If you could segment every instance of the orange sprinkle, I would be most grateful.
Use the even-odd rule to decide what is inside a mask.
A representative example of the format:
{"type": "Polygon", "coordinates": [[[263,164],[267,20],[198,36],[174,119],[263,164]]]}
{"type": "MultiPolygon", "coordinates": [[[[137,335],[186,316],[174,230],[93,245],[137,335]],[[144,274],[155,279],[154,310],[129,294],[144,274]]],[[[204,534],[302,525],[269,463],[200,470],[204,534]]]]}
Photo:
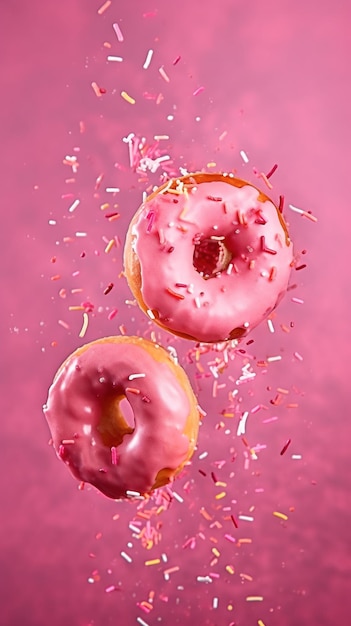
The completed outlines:
{"type": "Polygon", "coordinates": [[[57,274],[58,275],[51,276],[51,280],[54,281],[59,280],[61,277],[61,275],[57,274]]]}
{"type": "Polygon", "coordinates": [[[130,96],[127,92],[123,91],[122,90],[121,95],[120,93],[121,97],[129,103],[131,104],[135,104],[135,99],[130,96]]]}
{"type": "Polygon", "coordinates": [[[260,619],[258,621],[258,626],[265,626],[264,622],[260,619]]]}
{"type": "Polygon", "coordinates": [[[236,572],[235,571],[234,569],[231,565],[227,565],[225,569],[226,569],[226,571],[232,575],[236,572]]]}
{"type": "Polygon", "coordinates": [[[252,582],[253,580],[252,576],[248,575],[249,574],[240,573],[240,576],[241,578],[249,581],[252,582]]]}
{"type": "Polygon", "coordinates": [[[239,544],[237,545],[246,544],[250,544],[252,543],[252,539],[250,538],[240,538],[237,543],[239,544]]]}
{"type": "Polygon", "coordinates": [[[126,392],[129,392],[135,395],[139,395],[140,394],[140,390],[136,388],[128,387],[126,387],[126,392]]]}
{"type": "Polygon", "coordinates": [[[108,243],[105,248],[105,253],[109,253],[111,250],[116,244],[114,239],[111,239],[108,243]]]}
{"type": "Polygon", "coordinates": [[[103,94],[98,85],[94,80],[91,84],[91,88],[92,87],[94,92],[97,97],[101,97],[103,94]]]}
{"type": "Polygon", "coordinates": [[[217,557],[221,556],[220,555],[220,553],[218,549],[216,548],[212,548],[212,553],[217,557]]]}
{"type": "Polygon", "coordinates": [[[168,575],[177,571],[179,571],[180,567],[179,566],[175,566],[166,570],[164,570],[164,575],[168,575]]]}
{"type": "Polygon", "coordinates": [[[201,506],[200,513],[205,519],[209,521],[213,519],[211,515],[202,507],[201,506]]]}
{"type": "Polygon", "coordinates": [[[279,518],[285,521],[288,520],[288,516],[287,515],[277,511],[274,511],[273,514],[274,516],[279,518]]]}
{"type": "Polygon", "coordinates": [[[78,305],[76,306],[69,306],[69,311],[84,311],[85,309],[85,307],[78,305]]]}
{"type": "Polygon", "coordinates": [[[182,300],[186,297],[184,295],[174,292],[172,289],[168,288],[166,290],[169,294],[178,299],[182,300]]]}
{"type": "Polygon", "coordinates": [[[220,492],[219,494],[216,494],[215,499],[219,500],[225,497],[226,496],[226,492],[222,491],[224,492],[220,492]]]}
{"type": "Polygon", "coordinates": [[[247,596],[246,599],[246,601],[250,602],[253,601],[263,601],[263,596],[247,596]]]}
{"type": "Polygon", "coordinates": [[[270,271],[269,277],[269,281],[271,282],[275,279],[277,272],[277,268],[274,266],[273,265],[270,271]]]}
{"type": "Polygon", "coordinates": [[[98,14],[101,15],[108,9],[112,2],[111,0],[106,0],[106,1],[97,11],[98,14]]]}

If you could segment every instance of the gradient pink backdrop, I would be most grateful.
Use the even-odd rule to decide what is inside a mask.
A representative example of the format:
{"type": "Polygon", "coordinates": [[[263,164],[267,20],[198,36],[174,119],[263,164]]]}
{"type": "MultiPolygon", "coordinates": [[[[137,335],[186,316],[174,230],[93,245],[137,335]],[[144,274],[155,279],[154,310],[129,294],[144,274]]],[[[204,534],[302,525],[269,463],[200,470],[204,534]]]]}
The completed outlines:
{"type": "MultiPolygon", "coordinates": [[[[349,337],[350,286],[347,262],[349,252],[350,116],[350,3],[346,0],[308,2],[301,0],[142,1],[119,2],[115,0],[102,16],[98,14],[99,0],[11,1],[0,6],[1,95],[2,307],[1,535],[0,622],[2,626],[99,626],[137,623],[138,615],[148,624],[256,625],[260,618],[266,626],[332,625],[348,623],[351,608],[350,589],[349,337]],[[130,132],[149,138],[166,132],[171,138],[165,145],[177,167],[200,168],[214,160],[220,170],[234,169],[254,181],[253,167],[267,173],[275,162],[280,165],[272,180],[274,197],[284,193],[287,202],[312,212],[319,219],[317,224],[286,209],[297,251],[308,250],[302,260],[308,268],[294,274],[291,282],[297,285],[277,311],[274,336],[265,324],[252,334],[251,355],[260,360],[279,353],[284,358],[239,388],[243,411],[261,403],[268,408],[249,416],[247,436],[251,444],[267,445],[246,470],[243,444],[236,436],[237,419],[225,421],[230,434],[218,427],[231,383],[233,388],[245,359],[238,354],[220,379],[228,386],[213,399],[213,379],[196,377],[196,368],[187,355],[191,345],[158,332],[157,339],[175,345],[207,415],[202,426],[194,463],[174,486],[184,502],[176,502],[156,520],[162,524],[161,544],[147,551],[127,526],[137,511],[134,504],[112,502],[90,489],[82,492],[48,445],[49,433],[41,411],[51,379],[60,362],[83,341],[118,332],[123,322],[129,334],[151,332],[142,313],[124,301],[131,296],[121,278],[123,238],[146,185],[129,168],[127,147],[121,139],[130,132]],[[96,304],[85,339],[78,339],[82,316],[67,309],[80,302],[79,297],[59,298],[59,289],[83,288],[83,298],[96,304]],[[228,484],[226,500],[235,515],[253,515],[254,522],[240,521],[238,530],[224,520],[210,471],[228,484]],[[119,203],[120,220],[109,224],[99,206],[106,201],[119,203]],[[288,389],[292,408],[270,404],[278,386],[288,389]],[[74,183],[64,182],[73,175],[63,158],[75,154],[81,163],[74,183]],[[150,589],[155,590],[154,609],[147,615],[136,604],[148,599],[150,589]],[[117,234],[122,246],[104,255],[105,241],[117,234]],[[148,568],[144,562],[164,553],[169,562],[148,568]],[[95,80],[107,93],[98,99],[90,86],[95,80]],[[118,42],[111,23],[119,22],[125,42],[118,42]],[[141,68],[150,47],[155,55],[147,71],[141,68]],[[134,97],[137,103],[131,106],[119,96],[122,89],[134,97]],[[106,63],[107,54],[123,55],[124,63],[106,63]],[[160,105],[145,97],[144,92],[164,95],[160,105]],[[181,568],[166,581],[162,572],[173,565],[181,568]],[[110,280],[116,284],[107,301],[102,292],[110,280]],[[207,584],[196,580],[212,572],[220,576],[207,584]],[[107,185],[122,189],[114,199],[104,191],[107,185]],[[290,518],[283,524],[271,512],[284,511],[290,518]],[[293,440],[285,456],[278,454],[288,437],[293,440]],[[73,214],[67,211],[75,197],[82,202],[73,214]],[[157,70],[163,65],[171,80],[166,84],[157,70]],[[213,546],[221,552],[217,564],[211,565],[213,546]],[[197,537],[194,549],[181,547],[192,536],[197,537]],[[95,179],[103,172],[102,187],[94,193],[95,179]],[[263,602],[246,602],[249,595],[263,595],[263,602]],[[294,321],[294,327],[288,335],[279,326],[294,321]],[[239,150],[245,150],[251,160],[244,167],[239,150]],[[122,550],[133,556],[131,565],[120,556],[122,550]],[[213,526],[200,512],[203,507],[211,514],[213,526]],[[114,306],[119,312],[112,321],[107,316],[114,306]],[[85,240],[74,237],[76,231],[87,231],[85,240]],[[302,306],[291,301],[292,295],[305,301],[302,306]],[[224,533],[234,535],[236,543],[227,542],[224,533]],[[100,580],[87,582],[95,569],[100,580]],[[236,571],[232,576],[224,567],[230,563],[236,571]],[[70,324],[68,330],[58,324],[59,318],[70,324]],[[253,543],[240,545],[240,538],[250,538],[253,543]],[[271,415],[279,418],[272,423],[263,423],[271,415]],[[227,460],[222,470],[215,462],[227,460]],[[113,584],[118,591],[104,591],[113,584]],[[192,96],[201,85],[204,92],[192,96]]],[[[214,353],[203,357],[204,369],[214,353]]]]}

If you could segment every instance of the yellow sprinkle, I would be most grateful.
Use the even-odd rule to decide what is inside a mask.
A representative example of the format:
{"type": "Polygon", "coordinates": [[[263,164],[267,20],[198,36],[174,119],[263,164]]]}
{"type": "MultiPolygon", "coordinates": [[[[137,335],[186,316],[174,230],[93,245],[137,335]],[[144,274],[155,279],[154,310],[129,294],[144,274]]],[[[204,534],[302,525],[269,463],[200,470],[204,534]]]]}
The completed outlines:
{"type": "Polygon", "coordinates": [[[127,102],[131,104],[135,104],[135,99],[133,98],[128,94],[124,91],[121,92],[121,97],[127,101],[127,102]]]}
{"type": "Polygon", "coordinates": [[[100,210],[102,210],[103,211],[109,208],[109,203],[103,203],[102,205],[101,203],[100,210]]]}
{"type": "Polygon", "coordinates": [[[209,162],[208,164],[207,162],[207,166],[208,168],[215,167],[216,167],[216,163],[214,162],[209,162]]]}
{"type": "Polygon", "coordinates": [[[155,565],[160,563],[160,559],[158,558],[156,559],[145,561],[145,565],[148,566],[155,565]]]}
{"type": "Polygon", "coordinates": [[[220,555],[220,553],[218,549],[216,548],[212,548],[212,553],[217,557],[221,556],[220,555]]]}
{"type": "Polygon", "coordinates": [[[234,569],[231,565],[227,565],[225,569],[226,569],[226,571],[232,575],[236,572],[235,571],[234,569]]]}
{"type": "Polygon", "coordinates": [[[277,511],[275,511],[274,510],[273,515],[285,521],[288,520],[288,516],[287,515],[277,511]]]}
{"type": "Polygon", "coordinates": [[[85,311],[83,314],[83,322],[82,327],[79,333],[79,337],[82,338],[85,336],[88,327],[89,319],[88,315],[85,311]]]}
{"type": "Polygon", "coordinates": [[[224,492],[221,492],[214,497],[218,500],[224,498],[226,496],[226,492],[222,491],[224,492]]]}
{"type": "Polygon", "coordinates": [[[223,416],[226,417],[234,417],[234,413],[223,413],[223,416]]]}
{"type": "Polygon", "coordinates": [[[246,601],[250,602],[253,601],[263,601],[263,596],[247,596],[246,599],[246,601]]]}
{"type": "Polygon", "coordinates": [[[69,306],[69,311],[80,311],[85,310],[83,306],[76,305],[78,306],[69,306]]]}
{"type": "Polygon", "coordinates": [[[258,621],[258,626],[265,626],[264,622],[260,619],[258,621]]]}
{"type": "Polygon", "coordinates": [[[111,250],[116,244],[114,239],[111,239],[108,243],[105,248],[105,253],[109,253],[111,250]]]}

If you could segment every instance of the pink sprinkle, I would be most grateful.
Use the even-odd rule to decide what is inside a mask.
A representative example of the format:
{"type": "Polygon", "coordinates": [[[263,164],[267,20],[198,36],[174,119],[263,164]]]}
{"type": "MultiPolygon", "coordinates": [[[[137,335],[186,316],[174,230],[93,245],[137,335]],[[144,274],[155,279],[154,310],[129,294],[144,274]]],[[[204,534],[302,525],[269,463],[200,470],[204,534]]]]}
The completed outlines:
{"type": "Polygon", "coordinates": [[[114,309],[109,313],[108,318],[108,320],[112,320],[117,314],[118,313],[118,309],[114,309]]]}
{"type": "Polygon", "coordinates": [[[181,57],[179,54],[174,60],[173,63],[173,65],[175,65],[180,61],[181,57]]]}
{"type": "Polygon", "coordinates": [[[148,233],[150,233],[152,228],[153,223],[155,218],[155,212],[151,211],[150,211],[147,216],[148,221],[149,219],[148,225],[146,231],[148,233]]]}
{"type": "Polygon", "coordinates": [[[272,249],[271,249],[267,246],[266,245],[264,236],[262,236],[260,237],[261,245],[261,250],[264,252],[271,253],[269,254],[276,255],[277,253],[278,252],[272,249]]]}
{"type": "Polygon", "coordinates": [[[291,301],[295,303],[302,304],[304,303],[304,300],[294,297],[293,298],[292,296],[291,301]]]}
{"type": "Polygon", "coordinates": [[[112,446],[111,449],[111,459],[112,465],[117,465],[117,450],[115,446],[112,446]]]}
{"type": "Polygon", "coordinates": [[[228,534],[225,534],[224,537],[226,539],[232,543],[235,543],[236,541],[236,539],[232,536],[228,534]]]}
{"type": "Polygon", "coordinates": [[[113,28],[116,34],[117,38],[119,42],[123,42],[124,40],[124,38],[120,28],[118,24],[116,23],[114,23],[113,26],[113,28]]]}
{"type": "Polygon", "coordinates": [[[303,358],[301,354],[297,352],[294,352],[294,354],[295,358],[299,360],[299,361],[303,361],[303,358]]]}
{"type": "Polygon", "coordinates": [[[257,412],[262,408],[261,405],[256,405],[251,411],[252,415],[253,414],[257,412]]]}
{"type": "Polygon", "coordinates": [[[199,94],[204,91],[205,87],[204,89],[204,86],[200,86],[200,87],[196,89],[193,93],[193,96],[195,96],[199,94]]]}
{"type": "Polygon", "coordinates": [[[278,417],[274,416],[275,417],[268,418],[262,421],[263,424],[264,422],[264,424],[272,422],[278,420],[278,417]]]}
{"type": "Polygon", "coordinates": [[[106,594],[107,593],[109,593],[116,590],[116,587],[113,585],[110,586],[105,589],[106,594]]]}

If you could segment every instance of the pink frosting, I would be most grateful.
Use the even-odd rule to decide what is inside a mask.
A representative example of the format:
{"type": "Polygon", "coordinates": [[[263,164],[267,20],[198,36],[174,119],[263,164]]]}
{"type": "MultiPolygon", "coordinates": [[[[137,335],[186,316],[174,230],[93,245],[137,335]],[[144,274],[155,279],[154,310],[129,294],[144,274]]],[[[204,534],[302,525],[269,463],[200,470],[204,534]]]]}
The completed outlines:
{"type": "Polygon", "coordinates": [[[140,338],[132,337],[133,344],[123,337],[121,344],[106,339],[88,344],[82,349],[72,354],[63,365],[50,388],[44,412],[51,431],[54,447],[58,455],[68,466],[75,477],[82,481],[91,483],[107,496],[117,499],[128,495],[126,491],[149,492],[154,485],[158,472],[166,467],[175,470],[187,459],[189,451],[189,438],[182,433],[191,410],[189,399],[168,363],[157,361],[143,345],[150,343],[140,338]],[[135,427],[133,434],[125,434],[122,443],[117,447],[112,449],[103,442],[99,427],[105,404],[125,395],[134,411],[135,427]]]}
{"type": "Polygon", "coordinates": [[[171,331],[188,336],[202,342],[214,342],[244,335],[261,322],[275,307],[285,293],[290,275],[293,251],[282,217],[274,204],[263,196],[261,201],[258,189],[248,184],[238,187],[221,180],[199,183],[178,194],[166,191],[151,197],[141,208],[132,228],[133,247],[139,261],[141,270],[141,294],[150,316],[171,331]],[[203,240],[220,241],[230,259],[222,269],[207,279],[194,267],[193,259],[196,242],[203,240]]]}

